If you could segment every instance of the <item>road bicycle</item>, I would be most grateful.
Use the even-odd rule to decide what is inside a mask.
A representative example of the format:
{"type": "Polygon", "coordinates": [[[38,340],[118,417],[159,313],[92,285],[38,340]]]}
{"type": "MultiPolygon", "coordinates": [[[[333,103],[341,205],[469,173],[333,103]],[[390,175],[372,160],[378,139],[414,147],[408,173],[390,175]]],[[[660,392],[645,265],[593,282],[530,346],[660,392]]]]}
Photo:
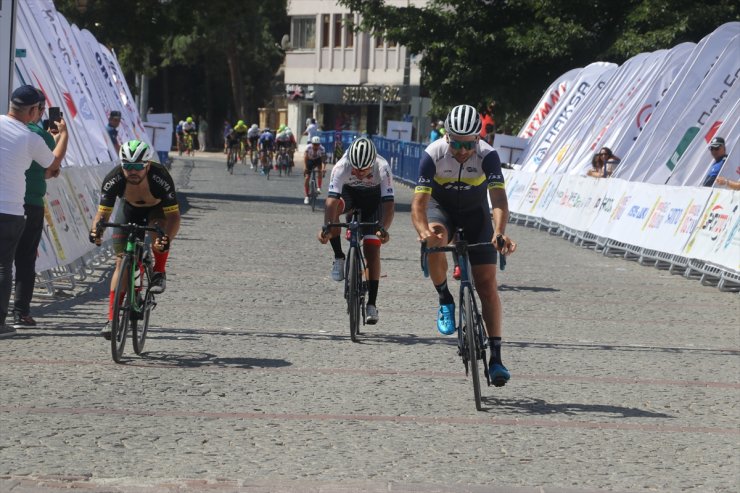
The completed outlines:
{"type": "Polygon", "coordinates": [[[238,158],[241,163],[242,164],[246,166],[247,160],[247,144],[244,139],[245,138],[240,138],[239,150],[239,154],[238,158]]]}
{"type": "Polygon", "coordinates": [[[261,163],[261,173],[266,176],[267,180],[269,180],[269,176],[272,165],[272,152],[270,151],[263,150],[260,157],[261,163]]]}
{"type": "Polygon", "coordinates": [[[193,134],[189,132],[186,132],[184,137],[185,141],[185,150],[187,155],[189,156],[193,156],[194,154],[194,143],[193,134]]]}
{"type": "Polygon", "coordinates": [[[350,326],[350,337],[353,342],[358,342],[357,337],[360,333],[360,320],[365,326],[365,297],[367,293],[367,283],[365,279],[366,269],[362,248],[362,227],[374,227],[376,231],[384,231],[379,222],[359,222],[359,212],[354,210],[348,222],[330,223],[323,226],[324,235],[328,235],[330,228],[336,227],[347,228],[350,242],[349,250],[346,257],[344,277],[345,281],[344,288],[344,294],[347,304],[350,326]]]}
{"type": "Polygon", "coordinates": [[[282,148],[278,153],[276,158],[277,166],[280,176],[284,173],[287,177],[290,173],[290,159],[287,149],[282,148]]]}
{"type": "MultiPolygon", "coordinates": [[[[490,380],[488,362],[486,357],[487,337],[481,314],[477,304],[471,266],[469,260],[469,250],[491,245],[490,242],[477,243],[471,244],[465,241],[462,228],[458,228],[455,235],[454,244],[440,247],[427,247],[424,241],[421,246],[421,267],[425,277],[429,277],[428,255],[432,253],[451,252],[457,259],[460,270],[460,286],[457,305],[459,314],[459,320],[457,328],[457,340],[458,354],[462,360],[467,375],[471,376],[473,385],[476,410],[482,410],[479,362],[483,369],[483,374],[488,386],[493,385],[499,387],[504,385],[506,381],[490,380]]],[[[505,268],[506,261],[504,255],[499,254],[501,270],[505,268]]],[[[503,239],[499,239],[499,247],[503,246],[503,239]]]]}
{"type": "Polygon", "coordinates": [[[308,195],[309,199],[309,203],[312,211],[315,211],[318,196],[317,173],[317,168],[314,166],[311,171],[309,181],[309,191],[308,195]]]}
{"type": "Polygon", "coordinates": [[[231,174],[233,174],[234,167],[237,159],[237,152],[234,147],[230,146],[228,151],[227,158],[227,171],[231,174]]]}
{"type": "Polygon", "coordinates": [[[259,156],[259,153],[257,148],[257,144],[256,144],[251,145],[250,143],[249,149],[249,153],[251,165],[252,169],[256,169],[259,156]]]}
{"type": "Polygon", "coordinates": [[[111,323],[111,348],[113,360],[117,363],[121,362],[127,336],[130,329],[135,353],[139,356],[143,350],[150,321],[151,312],[157,305],[154,294],[149,290],[153,272],[153,264],[149,245],[145,241],[143,233],[149,231],[158,233],[161,237],[165,234],[159,226],[144,226],[131,223],[120,224],[116,223],[100,222],[98,226],[98,230],[108,227],[121,228],[127,235],[127,239],[125,251],[121,261],[118,282],[114,291],[113,319],[111,323]]]}

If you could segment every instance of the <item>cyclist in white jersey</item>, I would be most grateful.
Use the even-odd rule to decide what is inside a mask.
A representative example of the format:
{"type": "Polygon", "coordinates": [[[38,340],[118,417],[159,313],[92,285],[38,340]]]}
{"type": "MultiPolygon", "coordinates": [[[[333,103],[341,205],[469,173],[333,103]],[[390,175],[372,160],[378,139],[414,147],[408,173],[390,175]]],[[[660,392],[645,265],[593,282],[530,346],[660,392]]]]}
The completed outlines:
{"type": "Polygon", "coordinates": [[[321,188],[322,182],[325,172],[326,153],[325,148],[321,145],[319,136],[313,136],[310,140],[304,153],[304,204],[309,204],[309,177],[313,169],[316,168],[316,173],[318,193],[321,193],[321,188]]]}
{"type": "MultiPolygon", "coordinates": [[[[393,176],[390,166],[384,158],[378,154],[372,141],[366,137],[359,137],[349,147],[347,152],[336,164],[332,170],[328,194],[325,204],[325,224],[339,221],[340,214],[359,210],[360,222],[371,222],[378,221],[381,225],[380,229],[369,227],[363,228],[363,247],[368,273],[368,301],[366,309],[366,324],[376,324],[379,318],[376,303],[381,269],[380,254],[380,245],[388,242],[390,238],[388,231],[394,218],[394,199],[393,176]]],[[[332,228],[326,236],[322,227],[317,237],[322,244],[330,243],[334,252],[334,259],[331,276],[334,281],[344,280],[344,262],[345,256],[342,250],[339,228],[332,228]]]]}
{"type": "MultiPolygon", "coordinates": [[[[463,228],[465,239],[470,243],[492,242],[490,247],[471,249],[469,255],[475,286],[481,300],[482,313],[492,350],[489,372],[495,385],[504,385],[511,376],[501,360],[502,322],[502,305],[497,291],[496,274],[497,254],[507,255],[515,251],[516,245],[505,233],[508,216],[508,203],[498,153],[486,142],[480,139],[481,119],[476,109],[468,105],[459,105],[452,109],[444,122],[445,136],[430,144],[422,154],[417,185],[412,203],[412,221],[421,241],[426,242],[429,247],[445,246],[452,241],[457,228],[463,228]],[[492,215],[488,203],[488,198],[492,206],[492,215]]],[[[447,286],[447,261],[444,253],[435,253],[428,256],[430,276],[439,295],[440,305],[438,312],[437,328],[442,334],[449,335],[455,332],[455,309],[454,300],[447,286]]]]}

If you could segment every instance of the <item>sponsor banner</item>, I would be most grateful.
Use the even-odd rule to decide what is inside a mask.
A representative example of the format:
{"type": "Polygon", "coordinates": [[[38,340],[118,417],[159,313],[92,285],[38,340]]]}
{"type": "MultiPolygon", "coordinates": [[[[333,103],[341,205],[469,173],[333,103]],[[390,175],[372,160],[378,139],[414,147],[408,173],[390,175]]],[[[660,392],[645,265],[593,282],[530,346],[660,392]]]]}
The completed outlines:
{"type": "Polygon", "coordinates": [[[595,217],[587,231],[599,237],[607,237],[613,221],[613,216],[620,208],[620,204],[630,200],[631,196],[630,188],[632,184],[622,180],[610,178],[605,180],[600,178],[608,184],[601,198],[595,217]]]}
{"type": "Polygon", "coordinates": [[[700,218],[711,192],[710,188],[688,187],[677,187],[656,185],[650,188],[657,190],[657,195],[642,225],[640,234],[633,244],[649,249],[676,255],[682,255],[683,249],[700,218]]]}
{"type": "Polygon", "coordinates": [[[526,197],[522,204],[523,213],[533,217],[542,218],[546,210],[548,210],[557,190],[562,177],[558,175],[554,175],[538,173],[534,175],[529,187],[526,197]]]}
{"type": "MultiPolygon", "coordinates": [[[[701,138],[695,138],[682,154],[678,156],[676,168],[668,180],[668,184],[675,185],[701,186],[710,168],[714,162],[708,147],[709,142],[716,136],[725,138],[726,144],[726,150],[736,149],[740,130],[740,84],[735,84],[729,94],[702,129],[701,138]]],[[[726,164],[734,161],[728,157],[720,175],[733,180],[738,181],[737,164],[737,158],[735,157],[735,167],[726,164]]]]}
{"type": "Polygon", "coordinates": [[[616,69],[616,65],[601,62],[597,62],[585,67],[574,82],[572,89],[568,90],[564,98],[561,98],[544,125],[539,130],[531,139],[523,162],[525,171],[533,171],[539,169],[548,151],[560,132],[566,125],[577,108],[585,101],[588,94],[598,81],[603,72],[610,69],[616,69]]]}
{"type": "Polygon", "coordinates": [[[598,205],[607,188],[608,180],[600,180],[588,177],[563,176],[543,217],[547,220],[577,231],[586,231],[594,220],[598,211],[598,205]]]}
{"type": "Polygon", "coordinates": [[[534,177],[533,173],[518,171],[505,170],[504,174],[506,187],[509,210],[514,213],[525,213],[521,206],[522,202],[524,201],[531,182],[534,177]]]}
{"type": "Polygon", "coordinates": [[[690,100],[684,102],[681,106],[683,110],[660,147],[655,148],[652,163],[640,179],[647,182],[665,184],[679,161],[695,139],[699,141],[719,115],[720,119],[723,107],[731,108],[737,99],[731,100],[731,96],[738,94],[737,89],[740,78],[740,36],[736,36],[722,53],[690,100]]]}
{"type": "Polygon", "coordinates": [[[634,181],[642,181],[653,172],[652,166],[658,157],[659,166],[664,166],[678,143],[663,155],[656,154],[679,121],[686,107],[696,95],[697,89],[716,63],[718,58],[740,30],[740,22],[734,22],[723,25],[699,42],[677,77],[652,113],[649,121],[628,152],[621,157],[622,162],[613,176],[634,181]]]}
{"type": "Polygon", "coordinates": [[[524,125],[518,134],[519,138],[531,138],[539,129],[551,112],[557,105],[559,101],[563,98],[582,69],[578,68],[569,71],[559,77],[545,92],[543,96],[536,106],[534,110],[527,119],[524,125]]]}
{"type": "Polygon", "coordinates": [[[725,267],[736,272],[740,272],[740,191],[717,189],[712,191],[709,199],[698,224],[686,245],[683,252],[683,256],[702,260],[725,267]]]}

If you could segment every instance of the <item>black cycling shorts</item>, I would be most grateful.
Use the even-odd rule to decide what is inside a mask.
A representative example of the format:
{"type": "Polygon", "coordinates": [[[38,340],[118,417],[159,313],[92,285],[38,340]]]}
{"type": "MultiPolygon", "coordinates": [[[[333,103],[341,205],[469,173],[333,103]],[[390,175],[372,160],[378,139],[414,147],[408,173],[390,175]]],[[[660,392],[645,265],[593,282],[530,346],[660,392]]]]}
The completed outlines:
{"type": "MultiPolygon", "coordinates": [[[[373,222],[377,221],[382,223],[382,203],[380,193],[380,186],[369,188],[356,188],[345,185],[342,187],[341,198],[344,204],[344,211],[347,215],[347,220],[351,219],[350,213],[356,210],[359,212],[359,222],[373,222]]],[[[363,236],[374,236],[378,228],[371,226],[364,226],[362,229],[363,236]]]]}
{"type": "MultiPolygon", "coordinates": [[[[135,207],[124,200],[118,207],[113,223],[132,223],[140,225],[147,225],[158,219],[165,219],[165,215],[161,203],[154,206],[146,207],[135,207]]],[[[121,228],[114,228],[112,235],[112,243],[115,254],[124,253],[127,240],[127,235],[121,228]]],[[[145,231],[138,231],[139,239],[145,239],[145,231]]]]}
{"type": "Polygon", "coordinates": [[[316,158],[314,159],[310,159],[306,160],[305,167],[305,174],[306,174],[310,173],[313,168],[317,168],[317,172],[320,168],[322,163],[322,159],[320,158],[316,158]]]}
{"type": "MultiPolygon", "coordinates": [[[[444,225],[448,233],[448,242],[451,242],[458,227],[463,227],[464,237],[469,244],[477,243],[492,242],[494,233],[491,216],[488,206],[484,204],[479,208],[453,215],[441,207],[434,198],[430,198],[427,213],[428,224],[437,223],[444,225]]],[[[498,253],[492,244],[470,249],[469,256],[471,265],[488,264],[496,264],[498,253]]]]}

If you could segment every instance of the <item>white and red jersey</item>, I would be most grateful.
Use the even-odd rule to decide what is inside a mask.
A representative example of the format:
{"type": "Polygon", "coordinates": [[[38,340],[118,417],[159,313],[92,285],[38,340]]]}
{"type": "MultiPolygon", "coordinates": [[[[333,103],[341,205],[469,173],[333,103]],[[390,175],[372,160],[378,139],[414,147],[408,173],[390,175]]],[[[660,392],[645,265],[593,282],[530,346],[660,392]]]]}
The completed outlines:
{"type": "Polygon", "coordinates": [[[353,173],[353,168],[345,156],[337,162],[332,171],[328,193],[329,197],[337,198],[341,197],[343,187],[346,186],[357,189],[367,189],[378,188],[382,201],[394,200],[393,176],[390,165],[382,156],[378,155],[375,162],[372,167],[372,171],[361,178],[353,173]]]}

